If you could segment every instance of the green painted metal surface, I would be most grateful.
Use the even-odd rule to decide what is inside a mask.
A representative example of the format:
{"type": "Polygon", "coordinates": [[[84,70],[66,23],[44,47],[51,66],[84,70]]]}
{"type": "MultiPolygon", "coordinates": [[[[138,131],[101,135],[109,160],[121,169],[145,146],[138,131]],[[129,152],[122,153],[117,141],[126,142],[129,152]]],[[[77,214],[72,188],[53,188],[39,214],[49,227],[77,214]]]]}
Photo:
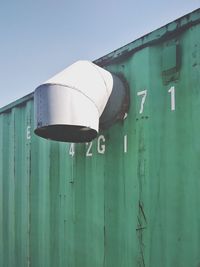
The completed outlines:
{"type": "MultiPolygon", "coordinates": [[[[138,48],[127,56],[125,52],[116,62],[116,52],[96,61],[111,71],[124,74],[130,88],[131,103],[128,116],[124,121],[116,124],[108,130],[101,133],[97,139],[90,144],[79,144],[75,145],[44,140],[33,135],[33,100],[31,95],[5,108],[0,110],[0,267],[21,267],[25,266],[38,267],[123,267],[135,266],[164,267],[200,267],[200,209],[200,170],[199,166],[200,150],[199,134],[200,130],[199,118],[200,110],[200,26],[200,11],[198,10],[156,31],[152,35],[161,37],[138,48]],[[171,28],[171,34],[164,38],[162,33],[171,28]],[[184,29],[177,31],[175,24],[184,25],[184,29]],[[179,47],[178,53],[171,47],[179,47]],[[174,59],[175,54],[178,58],[174,59]]],[[[134,46],[134,41],[129,48],[134,46]]]]}

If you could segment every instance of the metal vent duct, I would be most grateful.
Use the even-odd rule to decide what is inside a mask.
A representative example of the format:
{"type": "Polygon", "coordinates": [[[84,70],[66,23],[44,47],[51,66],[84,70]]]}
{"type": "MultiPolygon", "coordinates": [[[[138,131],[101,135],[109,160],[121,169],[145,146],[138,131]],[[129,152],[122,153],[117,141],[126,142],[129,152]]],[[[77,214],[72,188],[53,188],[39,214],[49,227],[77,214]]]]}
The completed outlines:
{"type": "Polygon", "coordinates": [[[35,134],[44,138],[60,141],[71,142],[88,142],[92,140],[97,136],[99,129],[99,120],[102,114],[102,126],[110,125],[110,120],[115,120],[122,107],[126,95],[126,91],[122,83],[118,77],[101,68],[89,61],[78,61],[67,68],[36,88],[34,96],[35,108],[35,134]],[[110,98],[114,95],[115,102],[113,106],[111,104],[113,104],[110,98]],[[118,97],[113,92],[114,89],[119,90],[118,97]],[[110,107],[105,109],[107,102],[110,102],[110,107]],[[117,88],[114,88],[115,84],[117,88]]]}

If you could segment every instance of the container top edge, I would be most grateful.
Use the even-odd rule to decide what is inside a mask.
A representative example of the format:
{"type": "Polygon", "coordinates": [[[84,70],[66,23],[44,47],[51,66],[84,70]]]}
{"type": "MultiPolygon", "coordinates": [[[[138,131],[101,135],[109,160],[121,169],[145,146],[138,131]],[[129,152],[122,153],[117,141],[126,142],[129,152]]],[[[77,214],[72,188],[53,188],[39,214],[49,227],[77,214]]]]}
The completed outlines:
{"type": "Polygon", "coordinates": [[[102,67],[105,67],[113,63],[117,60],[121,60],[121,59],[126,57],[138,50],[139,50],[153,43],[159,42],[165,38],[167,38],[166,39],[180,31],[190,27],[193,25],[200,23],[200,8],[197,9],[159,28],[125,45],[118,49],[117,49],[98,59],[94,60],[94,63],[102,67]]]}
{"type": "Polygon", "coordinates": [[[10,110],[15,107],[19,106],[32,99],[33,99],[34,95],[33,91],[32,93],[29,94],[13,102],[12,102],[9,104],[1,108],[0,109],[0,114],[8,112],[10,110]]]}

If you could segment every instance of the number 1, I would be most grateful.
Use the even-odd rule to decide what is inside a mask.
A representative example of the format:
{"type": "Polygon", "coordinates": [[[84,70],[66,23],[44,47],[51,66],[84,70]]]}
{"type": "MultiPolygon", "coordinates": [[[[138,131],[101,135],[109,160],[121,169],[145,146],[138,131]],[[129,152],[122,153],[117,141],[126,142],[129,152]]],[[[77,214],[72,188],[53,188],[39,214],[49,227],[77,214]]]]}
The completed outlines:
{"type": "Polygon", "coordinates": [[[175,88],[173,85],[168,91],[171,95],[171,111],[174,111],[175,109],[175,88]]]}

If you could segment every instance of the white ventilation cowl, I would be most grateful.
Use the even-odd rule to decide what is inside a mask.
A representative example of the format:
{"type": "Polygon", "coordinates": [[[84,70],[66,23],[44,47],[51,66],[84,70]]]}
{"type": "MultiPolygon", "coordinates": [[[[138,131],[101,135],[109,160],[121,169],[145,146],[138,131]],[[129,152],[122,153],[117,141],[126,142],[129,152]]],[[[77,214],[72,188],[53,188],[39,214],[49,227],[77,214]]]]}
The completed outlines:
{"type": "Polygon", "coordinates": [[[113,89],[114,79],[112,74],[89,61],[78,61],[67,68],[36,88],[34,96],[35,106],[35,133],[40,136],[45,138],[59,141],[74,142],[89,142],[97,136],[99,129],[99,119],[103,112],[113,89]]]}

